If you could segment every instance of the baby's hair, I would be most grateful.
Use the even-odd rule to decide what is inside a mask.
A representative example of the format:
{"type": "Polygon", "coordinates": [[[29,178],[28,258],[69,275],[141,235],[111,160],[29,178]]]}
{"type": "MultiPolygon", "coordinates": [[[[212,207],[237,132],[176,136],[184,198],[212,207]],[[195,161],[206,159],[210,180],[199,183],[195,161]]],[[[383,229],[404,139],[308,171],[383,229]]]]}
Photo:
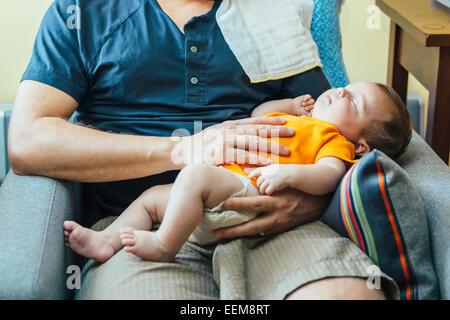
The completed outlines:
{"type": "Polygon", "coordinates": [[[406,106],[402,99],[394,89],[389,86],[379,83],[374,83],[378,88],[383,91],[392,103],[393,111],[390,120],[372,120],[370,125],[362,130],[361,135],[364,138],[371,149],[377,149],[383,152],[391,158],[396,158],[405,151],[410,142],[412,135],[412,124],[410,116],[406,106]]]}

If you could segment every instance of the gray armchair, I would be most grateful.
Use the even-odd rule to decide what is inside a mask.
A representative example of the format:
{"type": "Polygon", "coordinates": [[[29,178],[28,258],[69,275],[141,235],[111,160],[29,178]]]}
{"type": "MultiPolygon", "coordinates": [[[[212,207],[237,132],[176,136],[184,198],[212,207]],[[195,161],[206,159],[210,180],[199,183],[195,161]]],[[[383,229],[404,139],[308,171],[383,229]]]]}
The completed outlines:
{"type": "MultiPolygon", "coordinates": [[[[81,219],[81,184],[36,176],[19,176],[10,171],[0,189],[0,299],[73,299],[73,291],[69,290],[66,284],[68,278],[67,269],[69,265],[81,265],[81,261],[64,246],[62,223],[65,219],[81,219]]],[[[426,206],[430,228],[433,258],[440,285],[441,299],[450,299],[450,168],[442,162],[420,136],[414,133],[410,147],[407,152],[398,159],[399,164],[405,169],[416,184],[426,206]]]]}
{"type": "Polygon", "coordinates": [[[61,227],[64,220],[75,218],[76,207],[74,193],[75,184],[67,181],[61,181],[49,178],[36,176],[17,176],[11,169],[0,189],[0,237],[3,241],[0,245],[0,299],[63,299],[72,297],[66,287],[66,267],[74,263],[75,256],[69,250],[65,250],[63,235],[61,227]]]}

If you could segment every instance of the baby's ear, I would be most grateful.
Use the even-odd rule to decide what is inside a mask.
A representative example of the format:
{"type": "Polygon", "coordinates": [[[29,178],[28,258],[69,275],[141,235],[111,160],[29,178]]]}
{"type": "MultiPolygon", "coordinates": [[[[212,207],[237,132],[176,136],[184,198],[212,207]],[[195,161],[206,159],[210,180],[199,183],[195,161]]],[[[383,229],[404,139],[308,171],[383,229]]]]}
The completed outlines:
{"type": "Polygon", "coordinates": [[[364,138],[361,137],[355,144],[355,155],[362,156],[363,156],[371,151],[369,146],[364,138]]]}

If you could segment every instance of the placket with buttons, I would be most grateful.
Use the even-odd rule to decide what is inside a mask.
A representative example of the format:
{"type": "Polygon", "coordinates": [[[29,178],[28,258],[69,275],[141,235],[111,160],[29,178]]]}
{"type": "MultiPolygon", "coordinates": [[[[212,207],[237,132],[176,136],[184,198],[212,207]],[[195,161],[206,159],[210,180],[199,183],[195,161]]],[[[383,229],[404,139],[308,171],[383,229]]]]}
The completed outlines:
{"type": "Polygon", "coordinates": [[[206,83],[205,72],[206,68],[205,64],[206,58],[205,46],[206,42],[206,35],[202,32],[200,23],[195,18],[186,24],[184,29],[185,35],[185,78],[186,96],[185,98],[187,103],[203,104],[206,103],[206,83]]]}

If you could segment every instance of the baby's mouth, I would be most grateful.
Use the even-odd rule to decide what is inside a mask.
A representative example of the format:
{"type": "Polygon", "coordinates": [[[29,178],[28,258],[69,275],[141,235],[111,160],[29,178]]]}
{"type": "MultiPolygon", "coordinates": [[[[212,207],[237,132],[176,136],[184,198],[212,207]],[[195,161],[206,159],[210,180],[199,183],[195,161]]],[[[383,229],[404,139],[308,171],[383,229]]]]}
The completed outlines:
{"type": "Polygon", "coordinates": [[[327,95],[326,98],[328,102],[328,104],[332,105],[330,104],[332,104],[332,100],[330,95],[327,95]]]}

